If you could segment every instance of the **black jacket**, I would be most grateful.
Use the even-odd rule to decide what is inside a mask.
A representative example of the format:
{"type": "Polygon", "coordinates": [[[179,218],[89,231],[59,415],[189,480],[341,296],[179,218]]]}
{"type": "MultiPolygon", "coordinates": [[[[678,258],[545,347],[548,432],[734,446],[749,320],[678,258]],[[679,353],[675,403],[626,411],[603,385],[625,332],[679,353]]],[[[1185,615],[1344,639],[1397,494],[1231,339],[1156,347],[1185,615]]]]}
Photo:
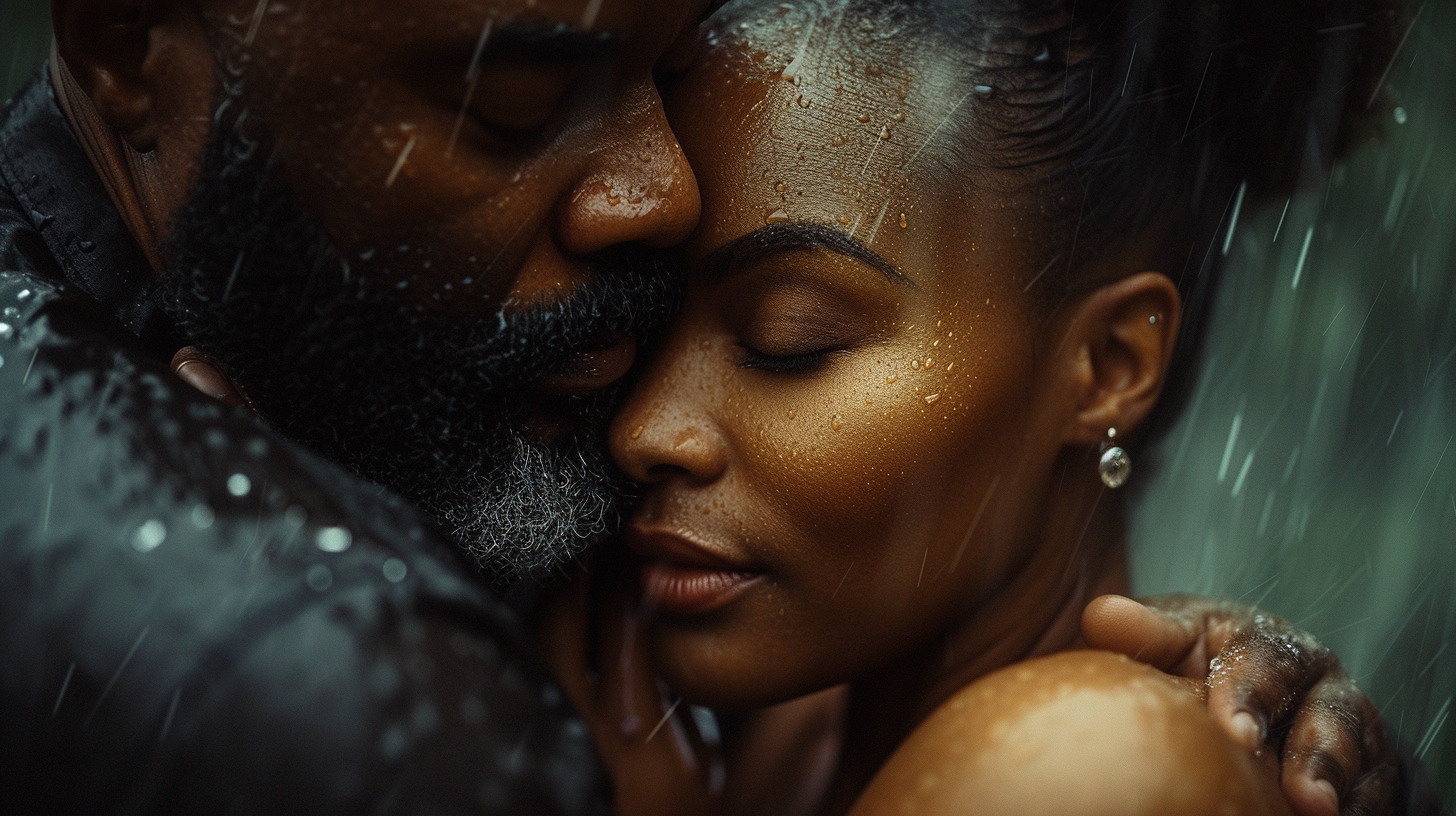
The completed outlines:
{"type": "Polygon", "coordinates": [[[165,363],[180,344],[150,298],[152,273],[71,133],[43,73],[0,114],[0,812],[211,811],[264,812],[407,811],[606,812],[606,782],[586,731],[533,654],[514,616],[480,585],[417,511],[387,491],[275,436],[240,409],[225,409],[174,378],[165,363]]]}

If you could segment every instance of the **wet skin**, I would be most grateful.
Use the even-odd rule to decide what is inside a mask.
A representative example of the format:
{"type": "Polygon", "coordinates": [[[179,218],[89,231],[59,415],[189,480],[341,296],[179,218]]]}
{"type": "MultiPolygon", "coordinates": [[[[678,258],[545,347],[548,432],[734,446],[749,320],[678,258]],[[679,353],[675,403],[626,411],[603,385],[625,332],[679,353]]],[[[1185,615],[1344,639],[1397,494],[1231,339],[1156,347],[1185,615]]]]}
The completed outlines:
{"type": "MultiPolygon", "coordinates": [[[[146,218],[158,237],[190,189],[194,168],[216,110],[215,47],[229,69],[239,69],[249,118],[264,125],[295,196],[362,275],[375,263],[414,270],[399,295],[430,310],[467,319],[569,294],[587,273],[581,258],[618,243],[639,242],[658,247],[677,244],[698,220],[697,184],[665,119],[651,73],[658,56],[701,14],[704,3],[561,0],[441,0],[427,3],[342,0],[289,4],[219,0],[193,5],[58,3],[62,50],[83,88],[133,149],[147,154],[158,171],[146,218]],[[86,15],[115,24],[109,27],[64,22],[86,15]]],[[[592,389],[624,372],[632,357],[630,343],[562,375],[556,386],[592,389]]]]}
{"type": "MultiPolygon", "coordinates": [[[[840,810],[917,723],[963,686],[998,667],[1075,644],[1077,615],[1089,599],[1106,592],[1127,592],[1117,500],[1103,494],[1090,458],[1099,417],[1130,428],[1155,400],[1162,362],[1130,364],[1123,349],[1089,363],[1081,307],[1053,309],[1028,290],[1035,207],[1009,176],[948,174],[926,146],[953,101],[934,80],[936,64],[887,44],[807,48],[798,82],[786,77],[802,22],[785,13],[746,45],[719,46],[671,91],[669,109],[705,193],[702,225],[686,244],[692,267],[686,309],[612,427],[613,452],[628,474],[649,487],[628,536],[653,613],[649,632],[656,667],[685,699],[726,708],[762,706],[853,679],[844,755],[826,810],[840,810]]],[[[1135,274],[1115,316],[1130,328],[1130,345],[1170,346],[1178,304],[1165,277],[1135,274]]],[[[1099,281],[1138,271],[1139,258],[1129,255],[1091,272],[1099,281]]]]}

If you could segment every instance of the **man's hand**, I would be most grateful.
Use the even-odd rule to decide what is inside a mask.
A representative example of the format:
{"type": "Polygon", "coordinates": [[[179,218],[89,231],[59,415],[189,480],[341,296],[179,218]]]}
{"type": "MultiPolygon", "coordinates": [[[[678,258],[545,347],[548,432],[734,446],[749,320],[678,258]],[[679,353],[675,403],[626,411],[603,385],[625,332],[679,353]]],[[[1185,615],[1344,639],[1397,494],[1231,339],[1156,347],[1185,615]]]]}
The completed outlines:
{"type": "Polygon", "coordinates": [[[1167,672],[1206,684],[1209,713],[1234,742],[1255,753],[1267,751],[1280,765],[1281,785],[1293,809],[1301,816],[1329,816],[1390,812],[1398,796],[1398,767],[1382,721],[1372,702],[1355,687],[1331,652],[1311,636],[1250,606],[1174,594],[1138,602],[1119,596],[1101,596],[1086,607],[1082,621],[1083,637],[1090,646],[1125,654],[1167,672]]]}
{"type": "Polygon", "coordinates": [[[718,813],[722,809],[723,765],[715,745],[705,744],[685,704],[670,699],[666,688],[653,673],[645,646],[642,617],[623,583],[606,577],[593,586],[584,574],[556,589],[536,627],[537,637],[569,698],[587,723],[600,754],[614,780],[615,812],[623,816],[681,816],[718,813]]]}

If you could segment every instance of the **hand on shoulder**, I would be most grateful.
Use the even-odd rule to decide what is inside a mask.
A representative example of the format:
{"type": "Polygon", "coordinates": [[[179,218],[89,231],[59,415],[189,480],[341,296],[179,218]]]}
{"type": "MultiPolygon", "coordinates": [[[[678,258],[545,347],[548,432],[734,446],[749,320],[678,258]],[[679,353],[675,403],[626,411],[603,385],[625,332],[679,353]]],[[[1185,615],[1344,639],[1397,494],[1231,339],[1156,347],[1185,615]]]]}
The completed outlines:
{"type": "Polygon", "coordinates": [[[879,771],[851,812],[856,816],[896,813],[1065,814],[1069,816],[1155,814],[1288,814],[1274,767],[1264,767],[1228,739],[1209,716],[1195,686],[1119,655],[1096,651],[1074,651],[1025,661],[999,670],[963,688],[922,723],[879,771]]]}

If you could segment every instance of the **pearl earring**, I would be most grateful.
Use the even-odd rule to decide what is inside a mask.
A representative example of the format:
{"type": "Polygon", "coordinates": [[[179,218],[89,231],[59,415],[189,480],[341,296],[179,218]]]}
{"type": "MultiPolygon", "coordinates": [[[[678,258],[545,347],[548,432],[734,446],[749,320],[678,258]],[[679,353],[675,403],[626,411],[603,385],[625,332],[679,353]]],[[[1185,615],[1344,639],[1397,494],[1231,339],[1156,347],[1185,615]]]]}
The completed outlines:
{"type": "Polygon", "coordinates": [[[1101,453],[1098,465],[1098,473],[1103,483],[1109,488],[1117,489],[1125,484],[1130,475],[1131,469],[1131,461],[1129,456],[1121,447],[1114,444],[1116,433],[1115,428],[1108,428],[1107,438],[1100,446],[1101,453]]]}

